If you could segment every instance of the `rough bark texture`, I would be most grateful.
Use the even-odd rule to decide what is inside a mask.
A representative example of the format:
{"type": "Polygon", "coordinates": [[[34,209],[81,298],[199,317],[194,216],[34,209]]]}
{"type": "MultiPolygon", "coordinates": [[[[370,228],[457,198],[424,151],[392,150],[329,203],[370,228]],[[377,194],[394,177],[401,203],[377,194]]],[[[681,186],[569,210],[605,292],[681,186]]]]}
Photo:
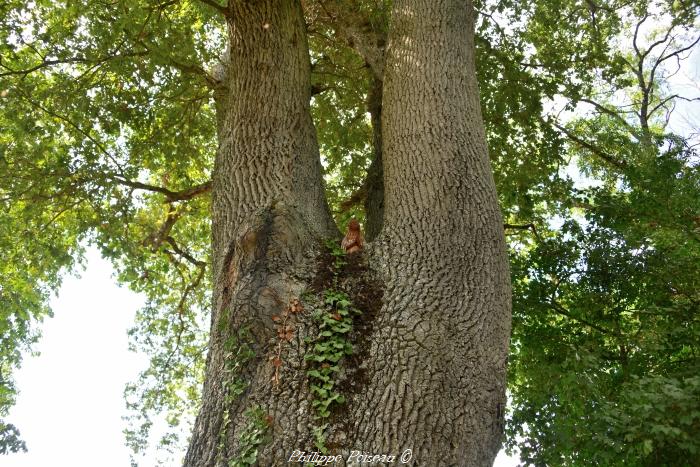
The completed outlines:
{"type": "Polygon", "coordinates": [[[413,450],[412,465],[491,465],[500,445],[505,391],[505,367],[510,327],[510,291],[502,224],[487,154],[474,68],[473,19],[462,0],[394,0],[384,76],[383,105],[372,116],[382,120],[380,138],[384,178],[384,213],[382,230],[363,255],[354,255],[339,278],[329,279],[330,256],[319,247],[319,239],[337,234],[324,200],[318,151],[309,111],[309,59],[300,6],[293,0],[234,1],[231,5],[231,62],[223,91],[219,91],[220,139],[213,184],[213,267],[215,284],[210,345],[202,404],[185,461],[186,467],[222,466],[250,451],[249,429],[257,423],[265,429],[265,440],[254,444],[257,465],[284,465],[294,450],[314,451],[312,397],[309,390],[306,338],[319,335],[312,312],[324,309],[319,297],[327,286],[346,291],[362,310],[351,337],[356,353],[343,361],[338,383],[348,402],[335,407],[324,432],[330,452],[348,455],[352,449],[374,454],[399,455],[407,449],[413,450]],[[280,339],[280,322],[274,320],[294,298],[301,298],[306,310],[289,318],[289,338],[280,339]],[[273,361],[277,356],[283,361],[276,373],[273,361]],[[250,408],[259,408],[259,416],[251,415],[250,408]]]}
{"type": "Polygon", "coordinates": [[[505,395],[505,374],[510,328],[510,288],[503,228],[488,157],[475,77],[473,15],[462,0],[394,0],[385,69],[382,116],[385,205],[383,232],[376,242],[373,259],[385,283],[384,306],[375,321],[369,356],[366,361],[367,391],[350,401],[350,445],[371,452],[400,452],[410,447],[417,465],[491,465],[500,446],[505,395]]]}
{"type": "MultiPolygon", "coordinates": [[[[214,169],[212,219],[214,288],[210,344],[202,403],[185,461],[186,466],[225,465],[240,452],[239,437],[249,422],[244,412],[252,406],[260,406],[277,420],[273,429],[286,434],[267,449],[281,458],[283,452],[296,446],[284,445],[284,440],[299,439],[295,424],[299,421],[295,414],[294,395],[286,386],[271,388],[269,355],[275,332],[271,316],[280,312],[291,298],[298,296],[314,270],[319,238],[337,234],[325,200],[318,148],[309,109],[310,93],[310,65],[301,6],[295,0],[266,0],[257,2],[237,1],[230,4],[230,64],[220,70],[225,81],[217,94],[219,117],[219,148],[214,169]],[[247,389],[240,397],[228,397],[231,386],[244,381],[247,389]],[[239,358],[242,347],[253,352],[253,358],[239,358]]],[[[309,427],[303,426],[303,436],[308,436],[309,427]]]]}

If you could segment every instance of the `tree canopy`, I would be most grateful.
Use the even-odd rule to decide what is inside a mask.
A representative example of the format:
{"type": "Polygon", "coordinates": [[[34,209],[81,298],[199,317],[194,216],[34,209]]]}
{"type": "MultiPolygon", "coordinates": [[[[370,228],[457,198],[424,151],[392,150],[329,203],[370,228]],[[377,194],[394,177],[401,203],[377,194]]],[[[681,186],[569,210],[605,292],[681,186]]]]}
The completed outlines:
{"type": "MultiPolygon", "coordinates": [[[[531,2],[486,0],[479,4],[477,27],[478,76],[487,137],[510,249],[514,322],[509,369],[510,408],[507,418],[507,447],[518,449],[525,464],[683,465],[700,452],[700,319],[700,164],[693,135],[672,133],[667,125],[676,101],[694,99],[671,88],[668,80],[698,46],[698,2],[673,0],[539,0],[531,2]]],[[[11,375],[39,335],[39,323],[50,314],[46,300],[65,274],[80,266],[85,245],[95,245],[114,263],[120,281],[149,298],[130,334],[132,346],[151,355],[151,366],[125,392],[131,412],[126,438],[136,453],[145,447],[153,420],[163,412],[172,430],[160,441],[165,449],[180,449],[198,405],[203,374],[210,298],[210,184],[218,125],[214,99],[227,40],[222,5],[215,0],[127,1],[8,1],[0,9],[0,252],[0,416],[5,416],[17,393],[11,375]]],[[[343,227],[352,216],[365,220],[364,201],[370,196],[367,179],[377,155],[377,127],[371,113],[377,102],[379,55],[387,30],[389,0],[337,1],[308,0],[304,2],[312,65],[312,110],[325,172],[327,195],[336,221],[343,227]]],[[[0,421],[0,453],[24,448],[18,430],[8,421],[0,421]]]]}

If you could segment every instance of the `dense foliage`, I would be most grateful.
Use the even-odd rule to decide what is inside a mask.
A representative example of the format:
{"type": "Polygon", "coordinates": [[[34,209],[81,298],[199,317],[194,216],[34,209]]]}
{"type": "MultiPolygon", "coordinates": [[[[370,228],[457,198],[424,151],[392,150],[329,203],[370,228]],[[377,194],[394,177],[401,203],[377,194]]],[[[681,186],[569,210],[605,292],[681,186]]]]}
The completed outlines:
{"type": "MultiPolygon", "coordinates": [[[[486,131],[510,247],[514,294],[514,322],[509,383],[512,404],[507,423],[508,447],[518,449],[524,463],[562,465],[596,464],[683,465],[700,453],[700,406],[700,162],[689,134],[672,134],[667,122],[674,103],[689,98],[669,87],[669,77],[698,47],[697,3],[677,0],[541,0],[533,1],[481,1],[477,23],[478,72],[486,131]]],[[[134,1],[6,1],[0,7],[0,270],[0,417],[5,417],[16,395],[11,375],[38,335],[38,323],[49,314],[46,297],[61,284],[61,275],[79,266],[84,247],[95,244],[119,271],[119,280],[149,297],[131,332],[133,347],[151,355],[151,366],[125,391],[131,414],[126,438],[136,453],[147,445],[151,426],[161,413],[172,428],[160,441],[165,448],[178,449],[198,402],[209,321],[209,182],[216,145],[217,118],[213,97],[218,85],[217,59],[224,53],[226,33],[220,5],[213,0],[134,1]]],[[[376,152],[368,109],[376,79],[339,24],[358,20],[379,37],[386,33],[387,1],[358,1],[352,15],[336,15],[336,2],[306,1],[313,84],[312,108],[324,163],[329,201],[340,224],[353,215],[362,217],[367,171],[376,152]]],[[[23,449],[16,427],[0,421],[0,452],[23,449]]]]}

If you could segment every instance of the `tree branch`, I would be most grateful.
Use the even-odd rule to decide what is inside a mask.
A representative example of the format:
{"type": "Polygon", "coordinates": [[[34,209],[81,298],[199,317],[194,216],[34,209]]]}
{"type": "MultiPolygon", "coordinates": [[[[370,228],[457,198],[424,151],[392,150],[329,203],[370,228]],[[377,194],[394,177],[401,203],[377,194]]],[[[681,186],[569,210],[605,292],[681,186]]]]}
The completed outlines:
{"type": "Polygon", "coordinates": [[[554,300],[551,300],[545,303],[554,311],[559,314],[575,321],[599,332],[606,335],[612,335],[617,337],[621,337],[619,333],[609,329],[603,327],[582,318],[573,315],[567,310],[560,305],[554,300]]]}
{"type": "Polygon", "coordinates": [[[211,189],[211,181],[180,191],[172,191],[163,187],[130,180],[120,177],[113,176],[110,178],[118,183],[127,186],[137,189],[165,194],[168,203],[187,200],[191,199],[201,194],[208,193],[211,189]]]}
{"type": "MultiPolygon", "coordinates": [[[[148,184],[130,180],[122,175],[107,175],[106,178],[114,181],[122,185],[137,189],[161,193],[165,195],[168,203],[188,200],[205,193],[211,191],[211,181],[206,182],[184,190],[178,191],[173,191],[163,187],[148,184]]],[[[86,131],[66,117],[53,111],[34,101],[21,91],[21,95],[33,106],[54,117],[63,121],[94,144],[96,148],[114,163],[120,174],[124,174],[124,169],[109,151],[96,139],[86,131]]]]}
{"type": "Polygon", "coordinates": [[[324,14],[335,29],[338,35],[345,41],[347,45],[358,53],[365,61],[377,79],[383,80],[384,52],[384,46],[386,42],[386,37],[384,33],[375,29],[365,12],[361,11],[355,3],[344,0],[321,0],[319,3],[324,14]]]}
{"type": "Polygon", "coordinates": [[[189,282],[186,286],[175,309],[176,310],[179,323],[179,329],[176,338],[175,346],[164,364],[164,371],[166,371],[170,368],[170,364],[174,355],[178,352],[181,344],[181,338],[185,328],[184,315],[185,310],[184,306],[188,296],[192,292],[198,287],[202,280],[206,271],[206,264],[204,263],[198,265],[199,272],[193,281],[189,282]]]}
{"type": "Polygon", "coordinates": [[[641,20],[637,23],[633,37],[633,47],[638,57],[642,60],[644,59],[644,55],[641,53],[637,44],[638,35],[639,33],[639,29],[649,16],[649,12],[645,12],[645,13],[641,20]]]}
{"type": "Polygon", "coordinates": [[[155,252],[169,236],[173,226],[182,215],[182,211],[177,211],[177,209],[170,205],[168,211],[165,222],[161,226],[156,233],[152,234],[144,241],[144,245],[150,245],[155,252]]]}
{"type": "Polygon", "coordinates": [[[674,29],[674,26],[671,26],[666,32],[665,36],[661,39],[656,41],[649,45],[649,46],[640,57],[642,59],[646,58],[651,52],[654,48],[668,41],[669,38],[673,29],[674,29]]]}
{"type": "Polygon", "coordinates": [[[540,238],[534,223],[522,224],[514,224],[504,223],[503,227],[507,230],[507,229],[518,230],[531,230],[534,236],[540,241],[540,238]]]}
{"type": "Polygon", "coordinates": [[[224,6],[223,6],[219,4],[213,0],[198,0],[199,2],[207,5],[213,8],[224,16],[228,18],[230,14],[228,4],[224,6]]]}
{"type": "Polygon", "coordinates": [[[579,145],[605,161],[609,164],[620,170],[625,170],[627,166],[626,162],[617,160],[600,149],[591,143],[577,136],[564,127],[556,123],[552,125],[561,131],[570,139],[579,145]]]}
{"type": "Polygon", "coordinates": [[[123,168],[110,152],[108,152],[101,142],[92,136],[88,131],[84,130],[78,125],[68,118],[44,106],[30,98],[27,94],[22,91],[19,91],[20,95],[33,106],[50,115],[64,122],[95,145],[107,158],[113,162],[120,173],[123,173],[123,168]]]}
{"type": "Polygon", "coordinates": [[[25,76],[41,69],[57,65],[65,64],[82,63],[99,65],[113,59],[133,57],[146,55],[146,52],[134,52],[136,53],[110,55],[96,60],[91,60],[78,57],[73,57],[64,59],[44,60],[40,63],[32,67],[21,70],[14,70],[6,65],[3,65],[0,61],[0,67],[10,71],[0,73],[0,77],[13,76],[13,75],[18,76],[18,75],[25,76]]]}
{"type": "Polygon", "coordinates": [[[322,93],[326,91],[327,90],[331,89],[331,87],[326,85],[315,84],[311,86],[311,96],[314,96],[322,93]]]}
{"type": "MultiPolygon", "coordinates": [[[[221,83],[200,66],[182,63],[175,60],[170,56],[166,55],[165,57],[167,60],[169,65],[185,74],[189,74],[197,76],[204,80],[207,86],[212,89],[216,89],[221,83]]],[[[142,40],[135,41],[149,53],[154,53],[148,45],[142,40]]]]}
{"type": "Polygon", "coordinates": [[[180,248],[173,238],[174,237],[168,236],[164,239],[171,245],[175,253],[184,258],[193,265],[198,267],[202,267],[206,266],[206,262],[195,259],[191,254],[184,250],[180,248]]]}
{"type": "Polygon", "coordinates": [[[614,118],[629,130],[632,135],[637,136],[634,129],[623,117],[613,110],[608,108],[597,102],[587,98],[582,98],[578,100],[581,102],[587,103],[591,105],[600,112],[614,118]]]}
{"type": "Polygon", "coordinates": [[[662,107],[668,102],[674,99],[678,99],[683,100],[689,102],[700,101],[700,97],[690,98],[685,97],[677,94],[674,94],[662,100],[653,108],[648,112],[648,116],[651,116],[655,112],[662,107]]]}
{"type": "Polygon", "coordinates": [[[7,66],[0,63],[0,67],[10,71],[6,72],[0,73],[0,77],[3,77],[15,75],[20,75],[25,76],[35,71],[39,70],[43,68],[61,64],[80,63],[85,63],[88,61],[86,59],[78,58],[69,58],[71,59],[55,60],[46,60],[32,67],[22,70],[14,70],[7,66]]]}
{"type": "MultiPolygon", "coordinates": [[[[676,50],[666,55],[663,54],[668,49],[664,49],[664,51],[655,62],[650,72],[650,77],[648,86],[651,90],[655,77],[656,71],[659,65],[670,58],[677,57],[681,54],[691,49],[700,42],[700,35],[694,41],[685,47],[676,50]]],[[[649,115],[652,113],[650,111],[649,115]]]]}

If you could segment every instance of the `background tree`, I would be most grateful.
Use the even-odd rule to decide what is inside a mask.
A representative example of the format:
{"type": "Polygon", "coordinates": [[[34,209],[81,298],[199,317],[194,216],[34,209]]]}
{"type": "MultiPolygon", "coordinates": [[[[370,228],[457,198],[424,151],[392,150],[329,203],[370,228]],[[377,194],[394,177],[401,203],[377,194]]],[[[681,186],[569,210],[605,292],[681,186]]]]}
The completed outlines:
{"type": "Polygon", "coordinates": [[[668,132],[667,125],[674,101],[690,98],[669,90],[667,78],[679,70],[681,61],[698,44],[697,5],[674,2],[633,2],[597,4],[589,2],[587,7],[573,3],[556,9],[540,4],[518,17],[524,26],[519,36],[532,52],[522,59],[528,68],[558,84],[557,93],[568,109],[577,109],[575,116],[545,115],[542,121],[560,132],[570,167],[576,166],[579,173],[563,196],[549,196],[545,218],[536,222],[536,236],[513,247],[511,258],[515,293],[511,383],[513,410],[508,429],[510,446],[518,445],[523,461],[529,464],[577,464],[688,465],[699,449],[693,434],[698,428],[697,342],[698,321],[698,211],[700,190],[697,155],[689,142],[668,132]]]}

